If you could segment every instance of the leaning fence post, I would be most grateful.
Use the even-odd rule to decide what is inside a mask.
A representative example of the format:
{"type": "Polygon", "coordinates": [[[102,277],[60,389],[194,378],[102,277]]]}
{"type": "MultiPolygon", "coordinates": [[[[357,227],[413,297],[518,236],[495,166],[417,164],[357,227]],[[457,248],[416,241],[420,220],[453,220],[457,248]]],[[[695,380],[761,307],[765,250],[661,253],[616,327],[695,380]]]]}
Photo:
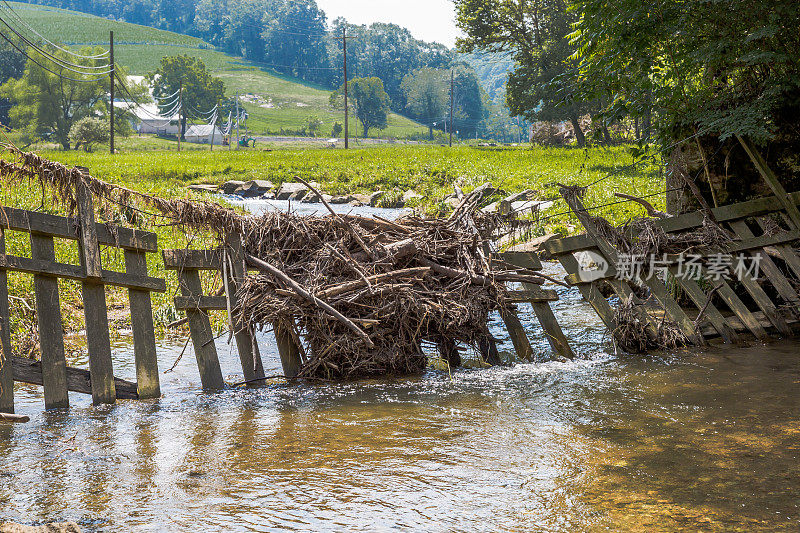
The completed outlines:
{"type": "Polygon", "coordinates": [[[91,193],[86,185],[80,182],[75,186],[78,203],[78,218],[80,229],[79,245],[81,262],[84,268],[86,278],[82,283],[82,290],[86,328],[86,334],[90,368],[93,404],[114,403],[116,399],[105,291],[102,279],[103,274],[91,193]]]}
{"type": "Polygon", "coordinates": [[[3,266],[3,257],[5,253],[5,240],[4,229],[0,226],[0,412],[14,414],[14,391],[13,370],[11,356],[10,327],[10,315],[8,293],[7,273],[3,266]]]}
{"type": "MultiPolygon", "coordinates": [[[[186,309],[191,336],[202,384],[203,390],[222,390],[225,386],[215,345],[210,320],[207,313],[199,309],[186,309]]],[[[199,299],[203,294],[202,286],[198,269],[184,269],[180,277],[180,287],[183,295],[199,299]]]]}
{"type": "MultiPolygon", "coordinates": [[[[257,342],[248,328],[243,324],[238,324],[232,315],[229,319],[232,325],[245,381],[257,380],[265,377],[262,361],[257,346],[257,342]]],[[[231,309],[235,308],[238,302],[236,294],[238,289],[244,282],[246,275],[245,259],[240,234],[234,233],[227,237],[221,258],[222,262],[230,260],[228,268],[221,268],[221,272],[228,272],[228,289],[231,309]]]]}

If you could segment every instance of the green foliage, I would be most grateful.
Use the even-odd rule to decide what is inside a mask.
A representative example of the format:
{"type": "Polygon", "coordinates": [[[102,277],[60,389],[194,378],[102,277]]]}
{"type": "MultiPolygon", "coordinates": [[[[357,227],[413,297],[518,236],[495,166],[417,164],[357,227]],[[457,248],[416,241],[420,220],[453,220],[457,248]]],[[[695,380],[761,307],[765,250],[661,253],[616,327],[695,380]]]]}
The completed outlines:
{"type": "MultiPolygon", "coordinates": [[[[24,131],[29,135],[50,138],[66,149],[70,149],[70,130],[75,123],[86,117],[104,114],[108,109],[107,95],[109,86],[109,78],[105,75],[94,81],[84,82],[72,81],[66,78],[87,79],[66,69],[55,66],[47,59],[37,52],[30,49],[29,53],[34,60],[28,60],[23,76],[19,79],[10,79],[0,87],[0,96],[11,101],[13,105],[9,114],[12,127],[24,131]],[[40,65],[52,65],[51,72],[42,68],[40,65]]],[[[53,50],[49,52],[63,60],[74,61],[75,59],[64,52],[53,50]]],[[[100,60],[83,60],[82,65],[96,67],[100,65],[100,60]]],[[[98,54],[99,49],[85,48],[81,50],[86,55],[98,54]]]]}
{"type": "Polygon", "coordinates": [[[341,123],[337,122],[335,122],[332,131],[331,136],[334,137],[339,137],[343,132],[343,127],[341,123]]]}
{"type": "Polygon", "coordinates": [[[164,99],[179,92],[182,104],[182,125],[181,136],[184,133],[187,119],[201,119],[205,118],[204,114],[221,102],[225,96],[225,86],[221,79],[213,77],[208,71],[205,64],[198,58],[186,55],[163,57],[159,68],[148,76],[152,85],[154,97],[163,99],[158,101],[162,113],[166,114],[172,109],[175,98],[164,99]]]}
{"type": "Polygon", "coordinates": [[[384,88],[382,80],[376,77],[370,78],[355,78],[349,81],[349,92],[356,115],[363,128],[363,137],[368,137],[369,129],[374,128],[383,130],[388,126],[388,118],[390,110],[390,99],[384,88]]]}
{"type": "Polygon", "coordinates": [[[408,74],[403,80],[401,87],[407,102],[406,107],[411,111],[412,115],[420,119],[428,126],[430,139],[433,140],[434,123],[441,120],[446,115],[449,99],[449,80],[446,71],[439,69],[423,68],[408,74]]]}
{"type": "Polygon", "coordinates": [[[316,137],[320,132],[321,128],[323,124],[322,120],[316,116],[311,116],[307,118],[305,128],[305,129],[309,136],[316,137]]]}
{"type": "Polygon", "coordinates": [[[724,139],[738,134],[762,141],[772,138],[779,131],[796,131],[796,119],[800,106],[800,10],[795,0],[774,0],[767,2],[736,0],[695,1],[663,0],[584,0],[576,5],[580,17],[574,37],[579,50],[580,74],[586,95],[611,94],[606,111],[610,116],[626,113],[642,116],[653,110],[659,121],[662,140],[670,141],[698,131],[724,139]]]}
{"type": "Polygon", "coordinates": [[[92,117],[86,117],[73,124],[70,133],[70,138],[75,145],[75,148],[81,147],[87,152],[92,152],[93,145],[97,143],[105,143],[109,141],[110,137],[110,127],[108,122],[92,117]]]}
{"type": "Polygon", "coordinates": [[[520,115],[529,120],[570,120],[575,130],[579,145],[584,145],[585,141],[578,121],[580,116],[591,110],[591,98],[576,98],[578,78],[574,75],[574,49],[568,38],[572,26],[577,20],[577,15],[568,8],[568,0],[456,0],[457,24],[467,35],[458,42],[460,51],[471,52],[488,50],[510,53],[516,64],[507,81],[507,102],[512,115],[520,115]],[[551,83],[559,78],[559,86],[551,83]]]}

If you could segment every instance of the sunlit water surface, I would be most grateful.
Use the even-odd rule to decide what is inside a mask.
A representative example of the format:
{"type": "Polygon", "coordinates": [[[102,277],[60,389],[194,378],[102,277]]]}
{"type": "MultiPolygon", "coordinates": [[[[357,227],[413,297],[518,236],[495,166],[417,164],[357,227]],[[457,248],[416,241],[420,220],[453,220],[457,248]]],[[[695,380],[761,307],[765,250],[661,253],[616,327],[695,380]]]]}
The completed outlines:
{"type": "MultiPolygon", "coordinates": [[[[554,311],[583,359],[565,364],[550,360],[550,349],[524,311],[539,362],[485,370],[431,371],[416,377],[342,384],[271,386],[261,389],[202,394],[191,346],[172,373],[162,375],[163,398],[157,401],[120,401],[114,406],[92,407],[87,396],[71,395],[72,409],[43,413],[41,388],[21,385],[16,388],[18,412],[32,416],[28,425],[0,425],[0,519],[31,523],[74,519],[87,531],[265,531],[272,530],[579,531],[614,530],[647,531],[797,531],[800,527],[800,352],[795,342],[642,358],[615,354],[592,310],[573,293],[562,291],[554,311]]],[[[136,375],[129,340],[123,339],[115,348],[115,373],[130,380],[136,375]]],[[[224,373],[231,384],[241,379],[236,351],[221,338],[217,344],[224,373]]],[[[280,373],[277,351],[269,335],[259,339],[268,373],[280,373]]],[[[170,368],[183,347],[182,341],[160,345],[160,368],[170,368]]],[[[495,317],[491,328],[506,353],[512,348],[506,332],[495,317]]]]}

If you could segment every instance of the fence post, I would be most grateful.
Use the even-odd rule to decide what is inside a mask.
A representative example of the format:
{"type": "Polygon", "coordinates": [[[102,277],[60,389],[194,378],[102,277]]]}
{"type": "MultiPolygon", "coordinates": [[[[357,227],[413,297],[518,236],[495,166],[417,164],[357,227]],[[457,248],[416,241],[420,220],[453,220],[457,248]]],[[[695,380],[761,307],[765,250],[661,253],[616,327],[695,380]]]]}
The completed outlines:
{"type": "MultiPolygon", "coordinates": [[[[153,318],[151,296],[149,292],[135,289],[128,289],[131,314],[131,321],[134,340],[134,352],[137,375],[137,389],[140,399],[157,398],[161,396],[154,325],[153,318]]],[[[137,276],[147,276],[147,270],[146,253],[132,250],[124,250],[126,273],[137,276]]]]}
{"type": "MultiPolygon", "coordinates": [[[[198,309],[186,309],[191,336],[202,384],[203,390],[222,390],[225,386],[214,341],[214,337],[209,318],[206,312],[198,309]]],[[[186,269],[181,272],[180,287],[183,295],[198,298],[203,294],[202,286],[198,270],[194,269],[186,269]]]]}
{"type": "MultiPolygon", "coordinates": [[[[232,315],[229,319],[232,325],[245,381],[257,380],[265,377],[262,361],[257,346],[257,342],[245,325],[237,323],[232,315]]],[[[223,268],[220,272],[229,272],[228,281],[228,287],[231,309],[235,308],[238,302],[236,293],[246,277],[246,270],[240,234],[233,234],[227,238],[223,249],[226,253],[222,254],[221,261],[230,261],[228,268],[223,268]]]]}
{"type": "Polygon", "coordinates": [[[91,377],[93,404],[114,403],[116,398],[105,292],[105,288],[102,282],[102,267],[91,193],[83,183],[78,183],[76,189],[78,204],[78,217],[80,228],[80,237],[79,244],[81,261],[85,271],[86,278],[82,283],[82,291],[91,377]]]}
{"type": "MultiPolygon", "coordinates": [[[[65,353],[57,277],[48,275],[34,274],[34,287],[40,340],[42,376],[46,409],[69,407],[65,353]]],[[[34,233],[30,233],[32,259],[50,262],[55,262],[54,242],[52,237],[34,233]]]]}
{"type": "MultiPolygon", "coordinates": [[[[14,414],[14,392],[13,369],[11,357],[10,326],[10,312],[9,308],[7,274],[6,270],[0,267],[0,412],[14,414]]],[[[4,229],[0,227],[0,255],[5,255],[5,240],[4,229]]]]}

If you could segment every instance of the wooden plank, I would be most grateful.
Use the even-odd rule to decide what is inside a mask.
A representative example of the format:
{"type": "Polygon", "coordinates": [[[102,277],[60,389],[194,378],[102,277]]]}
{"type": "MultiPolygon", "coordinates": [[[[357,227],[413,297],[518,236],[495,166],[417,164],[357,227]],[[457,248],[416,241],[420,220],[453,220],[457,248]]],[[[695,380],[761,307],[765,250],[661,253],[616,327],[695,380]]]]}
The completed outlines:
{"type": "Polygon", "coordinates": [[[510,302],[517,303],[546,302],[559,301],[559,296],[555,290],[547,289],[542,289],[534,285],[535,288],[530,290],[514,291],[508,291],[508,298],[510,302]]]}
{"type": "Polygon", "coordinates": [[[533,310],[543,328],[546,338],[555,352],[568,359],[574,359],[575,355],[570,346],[566,337],[563,332],[554,315],[549,303],[540,301],[531,303],[533,310]]]}
{"type": "Polygon", "coordinates": [[[724,282],[718,292],[720,297],[739,319],[756,338],[763,341],[769,339],[767,332],[761,324],[750,311],[733,290],[727,282],[724,282]]]}
{"type": "Polygon", "coordinates": [[[692,300],[699,310],[705,309],[703,319],[710,323],[719,336],[727,343],[735,343],[739,341],[738,336],[733,328],[731,328],[725,318],[713,303],[709,303],[709,297],[702,289],[696,281],[679,275],[679,267],[670,265],[669,270],[689,297],[692,300]]]}
{"type": "Polygon", "coordinates": [[[169,270],[191,269],[200,270],[222,270],[222,249],[206,250],[189,250],[181,249],[179,250],[163,250],[162,254],[164,259],[165,268],[169,270]]]}
{"type": "Polygon", "coordinates": [[[284,374],[288,378],[298,377],[302,364],[299,348],[290,331],[279,322],[274,322],[273,328],[284,374]]]}
{"type": "MultiPolygon", "coordinates": [[[[214,337],[208,315],[204,311],[188,309],[187,314],[191,336],[202,384],[203,390],[222,390],[225,386],[214,341],[214,337]]],[[[180,281],[180,286],[183,296],[202,295],[202,286],[198,270],[183,270],[180,281]]]]}
{"type": "MultiPolygon", "coordinates": [[[[82,281],[86,279],[82,267],[75,265],[9,255],[0,255],[0,268],[5,268],[9,270],[82,281]]],[[[166,283],[163,279],[144,276],[138,276],[113,271],[103,270],[103,274],[99,281],[106,285],[145,290],[153,292],[166,292],[166,283]]]]}
{"type": "Polygon", "coordinates": [[[75,186],[78,205],[78,219],[80,231],[78,240],[80,253],[81,263],[87,278],[98,278],[102,277],[102,265],[99,244],[97,238],[97,233],[94,218],[94,210],[92,197],[91,193],[83,183],[79,183],[75,186]]]}
{"type": "Polygon", "coordinates": [[[227,301],[225,296],[176,296],[174,299],[176,309],[178,310],[197,309],[206,311],[213,310],[227,311],[227,301]]]}
{"type": "MultiPolygon", "coordinates": [[[[134,352],[136,369],[138,394],[141,399],[159,398],[161,395],[151,297],[150,292],[136,289],[129,289],[128,294],[131,313],[131,320],[134,342],[134,352]]],[[[147,270],[146,253],[132,250],[125,250],[124,254],[127,273],[137,276],[147,276],[147,270]]]]}
{"type": "MultiPolygon", "coordinates": [[[[763,249],[755,251],[748,252],[751,258],[759,257],[760,265],[761,270],[765,273],[767,279],[773,286],[784,301],[792,305],[796,314],[800,308],[800,298],[792,285],[786,278],[778,267],[767,253],[763,249]]],[[[755,237],[745,221],[734,221],[729,225],[740,238],[747,239],[751,239],[755,237]]]]}
{"type": "Polygon", "coordinates": [[[536,253],[532,252],[518,251],[508,251],[503,253],[499,254],[502,260],[514,266],[531,270],[540,270],[543,268],[540,260],[536,253]]]}
{"type": "MultiPolygon", "coordinates": [[[[800,279],[800,259],[792,247],[786,244],[776,244],[775,246],[781,257],[791,269],[797,278],[800,279]]],[[[766,232],[768,226],[764,217],[760,217],[756,219],[762,230],[766,232]]]]}
{"type": "Polygon", "coordinates": [[[87,345],[89,360],[89,368],[92,375],[91,383],[93,400],[93,404],[113,404],[116,400],[110,339],[105,290],[102,284],[90,282],[83,282],[82,287],[87,345]]]}
{"type": "MultiPolygon", "coordinates": [[[[609,330],[611,332],[615,331],[617,326],[615,318],[615,313],[606,299],[599,290],[595,284],[582,284],[577,286],[584,299],[590,304],[609,330]]],[[[564,255],[559,255],[558,258],[562,265],[568,273],[573,274],[577,273],[580,269],[580,265],[573,255],[568,254],[564,255]]]]}
{"type": "MultiPolygon", "coordinates": [[[[58,286],[57,278],[40,274],[36,274],[34,278],[34,289],[35,293],[41,352],[44,393],[46,409],[69,407],[65,353],[58,286]]],[[[52,237],[31,233],[30,237],[33,260],[46,261],[55,261],[54,242],[52,237]]]]}
{"type": "Polygon", "coordinates": [[[533,350],[524,328],[515,310],[509,309],[507,310],[501,309],[500,314],[511,339],[518,359],[528,361],[533,361],[533,350]]]}
{"type": "MultiPolygon", "coordinates": [[[[757,237],[747,238],[728,247],[728,252],[733,253],[757,249],[769,246],[779,245],[800,240],[800,231],[794,230],[792,231],[782,232],[778,234],[770,236],[764,235],[757,237]]],[[[731,225],[735,224],[744,223],[744,220],[731,222],[731,225]]],[[[751,231],[749,234],[753,235],[751,231]]]]}
{"type": "Polygon", "coordinates": [[[86,278],[82,283],[82,293],[84,308],[86,335],[92,390],[93,404],[113,404],[116,398],[105,292],[105,288],[99,281],[102,277],[103,269],[94,218],[94,210],[91,192],[80,182],[76,187],[76,193],[78,204],[78,220],[80,228],[79,249],[81,262],[86,278]]]}
{"type": "MultiPolygon", "coordinates": [[[[236,342],[245,381],[251,381],[265,377],[262,360],[257,346],[257,342],[245,324],[236,321],[234,316],[228,317],[234,328],[234,337],[236,342]]],[[[237,292],[239,287],[244,283],[247,273],[244,254],[241,242],[241,237],[237,234],[231,234],[226,241],[226,247],[228,254],[228,258],[223,256],[223,261],[229,259],[230,264],[225,270],[228,275],[228,287],[231,310],[238,306],[237,292]]]]}
{"type": "Polygon", "coordinates": [[[579,273],[568,274],[565,278],[565,280],[569,285],[573,286],[577,286],[595,283],[604,280],[608,280],[615,279],[617,274],[616,270],[609,270],[606,274],[600,275],[594,275],[592,281],[586,281],[583,276],[579,273]]]}
{"type": "MultiPolygon", "coordinates": [[[[43,381],[42,363],[34,360],[13,356],[12,360],[13,372],[15,381],[42,386],[43,381]]],[[[66,383],[69,391],[85,394],[92,394],[91,373],[87,370],[69,367],[65,367],[66,383]]],[[[136,384],[115,377],[114,382],[117,399],[139,399],[136,389],[136,384]]]]}
{"type": "Polygon", "coordinates": [[[737,138],[743,147],[762,177],[770,187],[773,193],[782,206],[792,223],[794,229],[800,229],[800,211],[795,203],[790,197],[774,173],[769,167],[754,145],[742,137],[737,134],[737,138]]]}
{"type": "MultiPolygon", "coordinates": [[[[71,240],[78,240],[80,237],[78,220],[73,217],[64,217],[48,214],[22,210],[4,206],[0,206],[0,227],[16,231],[33,232],[71,240]]],[[[97,223],[95,224],[99,244],[154,253],[158,251],[157,246],[157,237],[156,233],[122,227],[111,224],[97,223]]]]}
{"type": "MultiPolygon", "coordinates": [[[[13,371],[10,360],[12,349],[10,338],[10,310],[9,306],[7,273],[4,269],[0,269],[0,412],[14,414],[14,390],[13,371]]],[[[5,254],[5,239],[4,230],[0,227],[0,254],[5,254]]]]}
{"type": "Polygon", "coordinates": [[[561,255],[570,254],[574,252],[596,248],[596,244],[592,238],[585,234],[583,234],[560,239],[554,239],[546,242],[544,245],[545,250],[552,256],[557,257],[561,255]]]}

